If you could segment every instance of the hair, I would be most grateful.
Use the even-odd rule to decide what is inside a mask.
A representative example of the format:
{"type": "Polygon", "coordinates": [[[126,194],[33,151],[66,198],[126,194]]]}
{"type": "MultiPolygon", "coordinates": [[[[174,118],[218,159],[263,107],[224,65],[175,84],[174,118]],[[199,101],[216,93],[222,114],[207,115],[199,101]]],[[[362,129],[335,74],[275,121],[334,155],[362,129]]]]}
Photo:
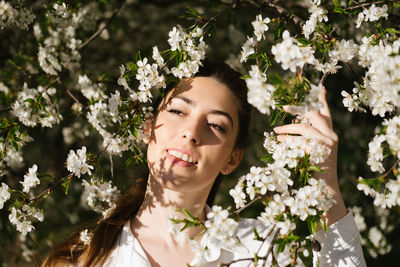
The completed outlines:
{"type": "MultiPolygon", "coordinates": [[[[80,239],[80,231],[77,231],[72,235],[63,243],[53,249],[42,264],[43,267],[54,266],[63,266],[66,264],[80,263],[82,267],[99,266],[104,264],[117,241],[125,224],[136,215],[144,199],[147,182],[147,178],[141,178],[136,180],[134,185],[117,200],[116,207],[107,218],[101,220],[92,227],[93,234],[89,245],[85,245],[80,239]]],[[[194,77],[208,77],[213,78],[225,85],[235,96],[238,110],[239,126],[235,144],[235,149],[244,149],[247,142],[251,108],[247,101],[247,88],[245,83],[240,74],[224,63],[214,63],[205,61],[194,77]]],[[[213,201],[220,183],[220,179],[216,179],[207,200],[207,204],[211,205],[213,201]]],[[[170,86],[167,91],[173,89],[176,85],[170,86]]]]}

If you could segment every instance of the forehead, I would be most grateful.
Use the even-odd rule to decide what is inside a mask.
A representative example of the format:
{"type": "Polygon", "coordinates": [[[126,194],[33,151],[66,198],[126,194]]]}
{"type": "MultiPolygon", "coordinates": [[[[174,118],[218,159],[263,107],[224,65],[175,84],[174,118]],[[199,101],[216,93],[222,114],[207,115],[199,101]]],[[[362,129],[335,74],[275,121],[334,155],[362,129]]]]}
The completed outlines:
{"type": "Polygon", "coordinates": [[[166,101],[169,102],[173,99],[180,96],[192,100],[194,105],[197,105],[206,108],[228,112],[232,116],[236,117],[237,120],[238,108],[237,101],[236,97],[226,85],[213,78],[207,77],[196,77],[182,80],[177,87],[167,94],[166,101]]]}

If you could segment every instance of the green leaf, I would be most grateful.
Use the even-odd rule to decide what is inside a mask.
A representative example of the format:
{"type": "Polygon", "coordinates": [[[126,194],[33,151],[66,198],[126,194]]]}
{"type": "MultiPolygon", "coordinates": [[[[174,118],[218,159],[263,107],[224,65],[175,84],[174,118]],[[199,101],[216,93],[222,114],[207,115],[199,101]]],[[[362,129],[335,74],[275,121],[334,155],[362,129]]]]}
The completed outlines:
{"type": "Polygon", "coordinates": [[[269,163],[273,161],[272,154],[268,154],[268,155],[262,157],[260,160],[265,162],[269,163]]]}
{"type": "Polygon", "coordinates": [[[28,102],[32,104],[36,103],[34,102],[36,101],[32,98],[28,98],[24,100],[24,102],[28,102]]]}
{"type": "Polygon", "coordinates": [[[303,45],[306,46],[312,43],[311,41],[305,38],[300,38],[302,37],[296,39],[296,40],[303,45]]]}
{"type": "Polygon", "coordinates": [[[276,122],[279,116],[279,113],[281,113],[277,110],[273,110],[273,111],[270,117],[270,125],[273,126],[276,122]]]}
{"type": "Polygon", "coordinates": [[[133,136],[135,136],[135,138],[138,138],[138,133],[136,128],[133,124],[130,128],[130,131],[133,136]]]}
{"type": "Polygon", "coordinates": [[[139,50],[136,55],[136,62],[140,60],[141,61],[142,60],[140,52],[140,50],[139,50]]]}
{"type": "Polygon", "coordinates": [[[311,165],[307,168],[311,171],[322,172],[324,171],[322,169],[315,165],[311,165]]]}
{"type": "Polygon", "coordinates": [[[327,232],[328,231],[328,227],[325,221],[321,218],[320,219],[320,224],[323,229],[323,230],[327,232]]]}
{"type": "Polygon", "coordinates": [[[371,186],[376,186],[381,184],[381,181],[378,179],[374,178],[370,178],[368,179],[358,179],[357,182],[360,183],[365,184],[371,186]]]}
{"type": "Polygon", "coordinates": [[[256,228],[254,226],[253,231],[253,232],[255,236],[254,240],[263,241],[263,240],[260,236],[256,228]]]}
{"type": "Polygon", "coordinates": [[[280,253],[284,251],[286,244],[285,240],[283,240],[283,241],[279,243],[278,248],[278,253],[280,253]]]}
{"type": "Polygon", "coordinates": [[[335,5],[334,10],[334,12],[337,13],[343,14],[347,14],[350,13],[341,7],[336,7],[335,5]]]}
{"type": "Polygon", "coordinates": [[[64,191],[65,195],[68,195],[68,192],[71,180],[73,179],[71,178],[66,178],[64,182],[62,184],[63,189],[64,187],[64,191]]]}
{"type": "Polygon", "coordinates": [[[193,220],[198,220],[185,208],[183,208],[182,211],[189,217],[193,220]]]}
{"type": "Polygon", "coordinates": [[[14,140],[12,140],[12,144],[15,150],[18,151],[19,151],[19,147],[18,143],[14,140]]]}
{"type": "Polygon", "coordinates": [[[310,233],[314,235],[317,231],[318,227],[318,223],[315,219],[314,217],[310,217],[306,219],[308,228],[310,232],[310,233]]]}
{"type": "Polygon", "coordinates": [[[132,157],[130,157],[125,161],[124,166],[125,167],[129,166],[132,162],[134,158],[132,157]]]}
{"type": "Polygon", "coordinates": [[[397,34],[399,34],[400,32],[400,31],[397,30],[393,28],[386,28],[384,31],[384,33],[397,34]]]}

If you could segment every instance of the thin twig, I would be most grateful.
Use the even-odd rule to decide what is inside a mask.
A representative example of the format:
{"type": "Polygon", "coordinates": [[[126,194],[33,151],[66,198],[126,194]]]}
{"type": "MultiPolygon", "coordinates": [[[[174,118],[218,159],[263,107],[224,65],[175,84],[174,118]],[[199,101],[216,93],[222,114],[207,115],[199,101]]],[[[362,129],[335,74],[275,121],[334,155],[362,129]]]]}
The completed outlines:
{"type": "Polygon", "coordinates": [[[111,153],[109,155],[110,163],[111,167],[110,165],[111,171],[110,169],[111,174],[111,178],[114,178],[113,165],[113,161],[111,153]]]}
{"type": "Polygon", "coordinates": [[[394,3],[399,1],[397,0],[380,0],[382,1],[377,1],[373,2],[365,3],[360,4],[345,8],[343,9],[346,10],[351,10],[361,7],[363,8],[367,6],[375,4],[379,4],[392,2],[394,3]]]}
{"type": "Polygon", "coordinates": [[[73,95],[69,89],[66,89],[67,94],[77,103],[81,105],[82,105],[77,98],[73,95]]]}
{"type": "Polygon", "coordinates": [[[60,184],[66,179],[72,179],[73,175],[74,174],[70,174],[64,178],[61,178],[50,187],[40,193],[36,196],[31,199],[30,200],[31,203],[34,203],[41,197],[45,194],[50,194],[53,190],[56,187],[60,184]]]}
{"type": "Polygon", "coordinates": [[[296,247],[294,253],[293,261],[292,262],[292,266],[296,266],[297,254],[298,249],[298,245],[296,242],[296,247]]]}
{"type": "Polygon", "coordinates": [[[265,196],[263,195],[261,195],[256,198],[247,203],[245,206],[235,211],[234,212],[235,215],[239,215],[239,213],[251,205],[255,202],[261,199],[263,199],[261,198],[265,196]]]}
{"type": "MultiPolygon", "coordinates": [[[[220,265],[218,266],[224,267],[228,267],[232,264],[243,261],[249,261],[247,260],[254,261],[254,258],[250,258],[250,257],[248,258],[243,258],[235,260],[230,261],[232,262],[226,263],[220,263],[220,265]]],[[[261,258],[261,260],[265,260],[267,259],[266,256],[264,257],[258,257],[259,261],[261,258]]]]}
{"type": "Polygon", "coordinates": [[[111,16],[102,27],[101,27],[91,36],[82,44],[79,46],[78,50],[80,50],[86,46],[90,43],[106,29],[110,24],[113,19],[120,11],[125,1],[121,1],[121,4],[114,10],[112,15],[111,16]]]}
{"type": "Polygon", "coordinates": [[[399,164],[400,160],[400,159],[397,159],[397,160],[393,166],[385,173],[380,177],[382,177],[386,178],[386,175],[387,177],[390,173],[391,172],[393,171],[395,167],[399,164]]]}
{"type": "Polygon", "coordinates": [[[362,79],[357,75],[349,63],[348,65],[348,62],[344,62],[344,64],[352,73],[356,78],[360,84],[362,83],[362,79]]]}
{"type": "Polygon", "coordinates": [[[232,3],[232,4],[228,6],[217,14],[208,20],[207,21],[201,28],[202,30],[206,28],[207,27],[209,23],[214,22],[215,22],[218,17],[227,11],[231,9],[236,6],[239,1],[240,0],[236,0],[236,1],[232,3]]]}
{"type": "MultiPolygon", "coordinates": [[[[277,13],[281,16],[285,16],[290,13],[286,9],[273,3],[269,0],[263,0],[262,2],[267,5],[271,7],[276,10],[277,13]]],[[[301,25],[305,22],[302,19],[294,14],[291,14],[290,19],[292,19],[294,23],[300,26],[303,26],[301,25]]]]}

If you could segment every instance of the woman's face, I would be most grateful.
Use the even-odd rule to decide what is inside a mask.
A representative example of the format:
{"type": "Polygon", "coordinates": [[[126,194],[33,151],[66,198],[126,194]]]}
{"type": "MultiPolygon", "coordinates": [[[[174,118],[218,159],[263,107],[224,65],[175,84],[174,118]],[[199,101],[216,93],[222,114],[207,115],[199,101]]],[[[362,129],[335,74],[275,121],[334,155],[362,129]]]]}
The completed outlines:
{"type": "Polygon", "coordinates": [[[163,186],[175,191],[188,192],[195,190],[210,189],[215,179],[220,172],[227,174],[234,170],[240,162],[243,151],[234,149],[238,128],[238,110],[233,93],[223,84],[213,78],[203,77],[197,77],[183,80],[179,85],[166,96],[160,106],[158,114],[153,123],[152,131],[147,153],[147,158],[151,176],[155,178],[163,186]]]}

